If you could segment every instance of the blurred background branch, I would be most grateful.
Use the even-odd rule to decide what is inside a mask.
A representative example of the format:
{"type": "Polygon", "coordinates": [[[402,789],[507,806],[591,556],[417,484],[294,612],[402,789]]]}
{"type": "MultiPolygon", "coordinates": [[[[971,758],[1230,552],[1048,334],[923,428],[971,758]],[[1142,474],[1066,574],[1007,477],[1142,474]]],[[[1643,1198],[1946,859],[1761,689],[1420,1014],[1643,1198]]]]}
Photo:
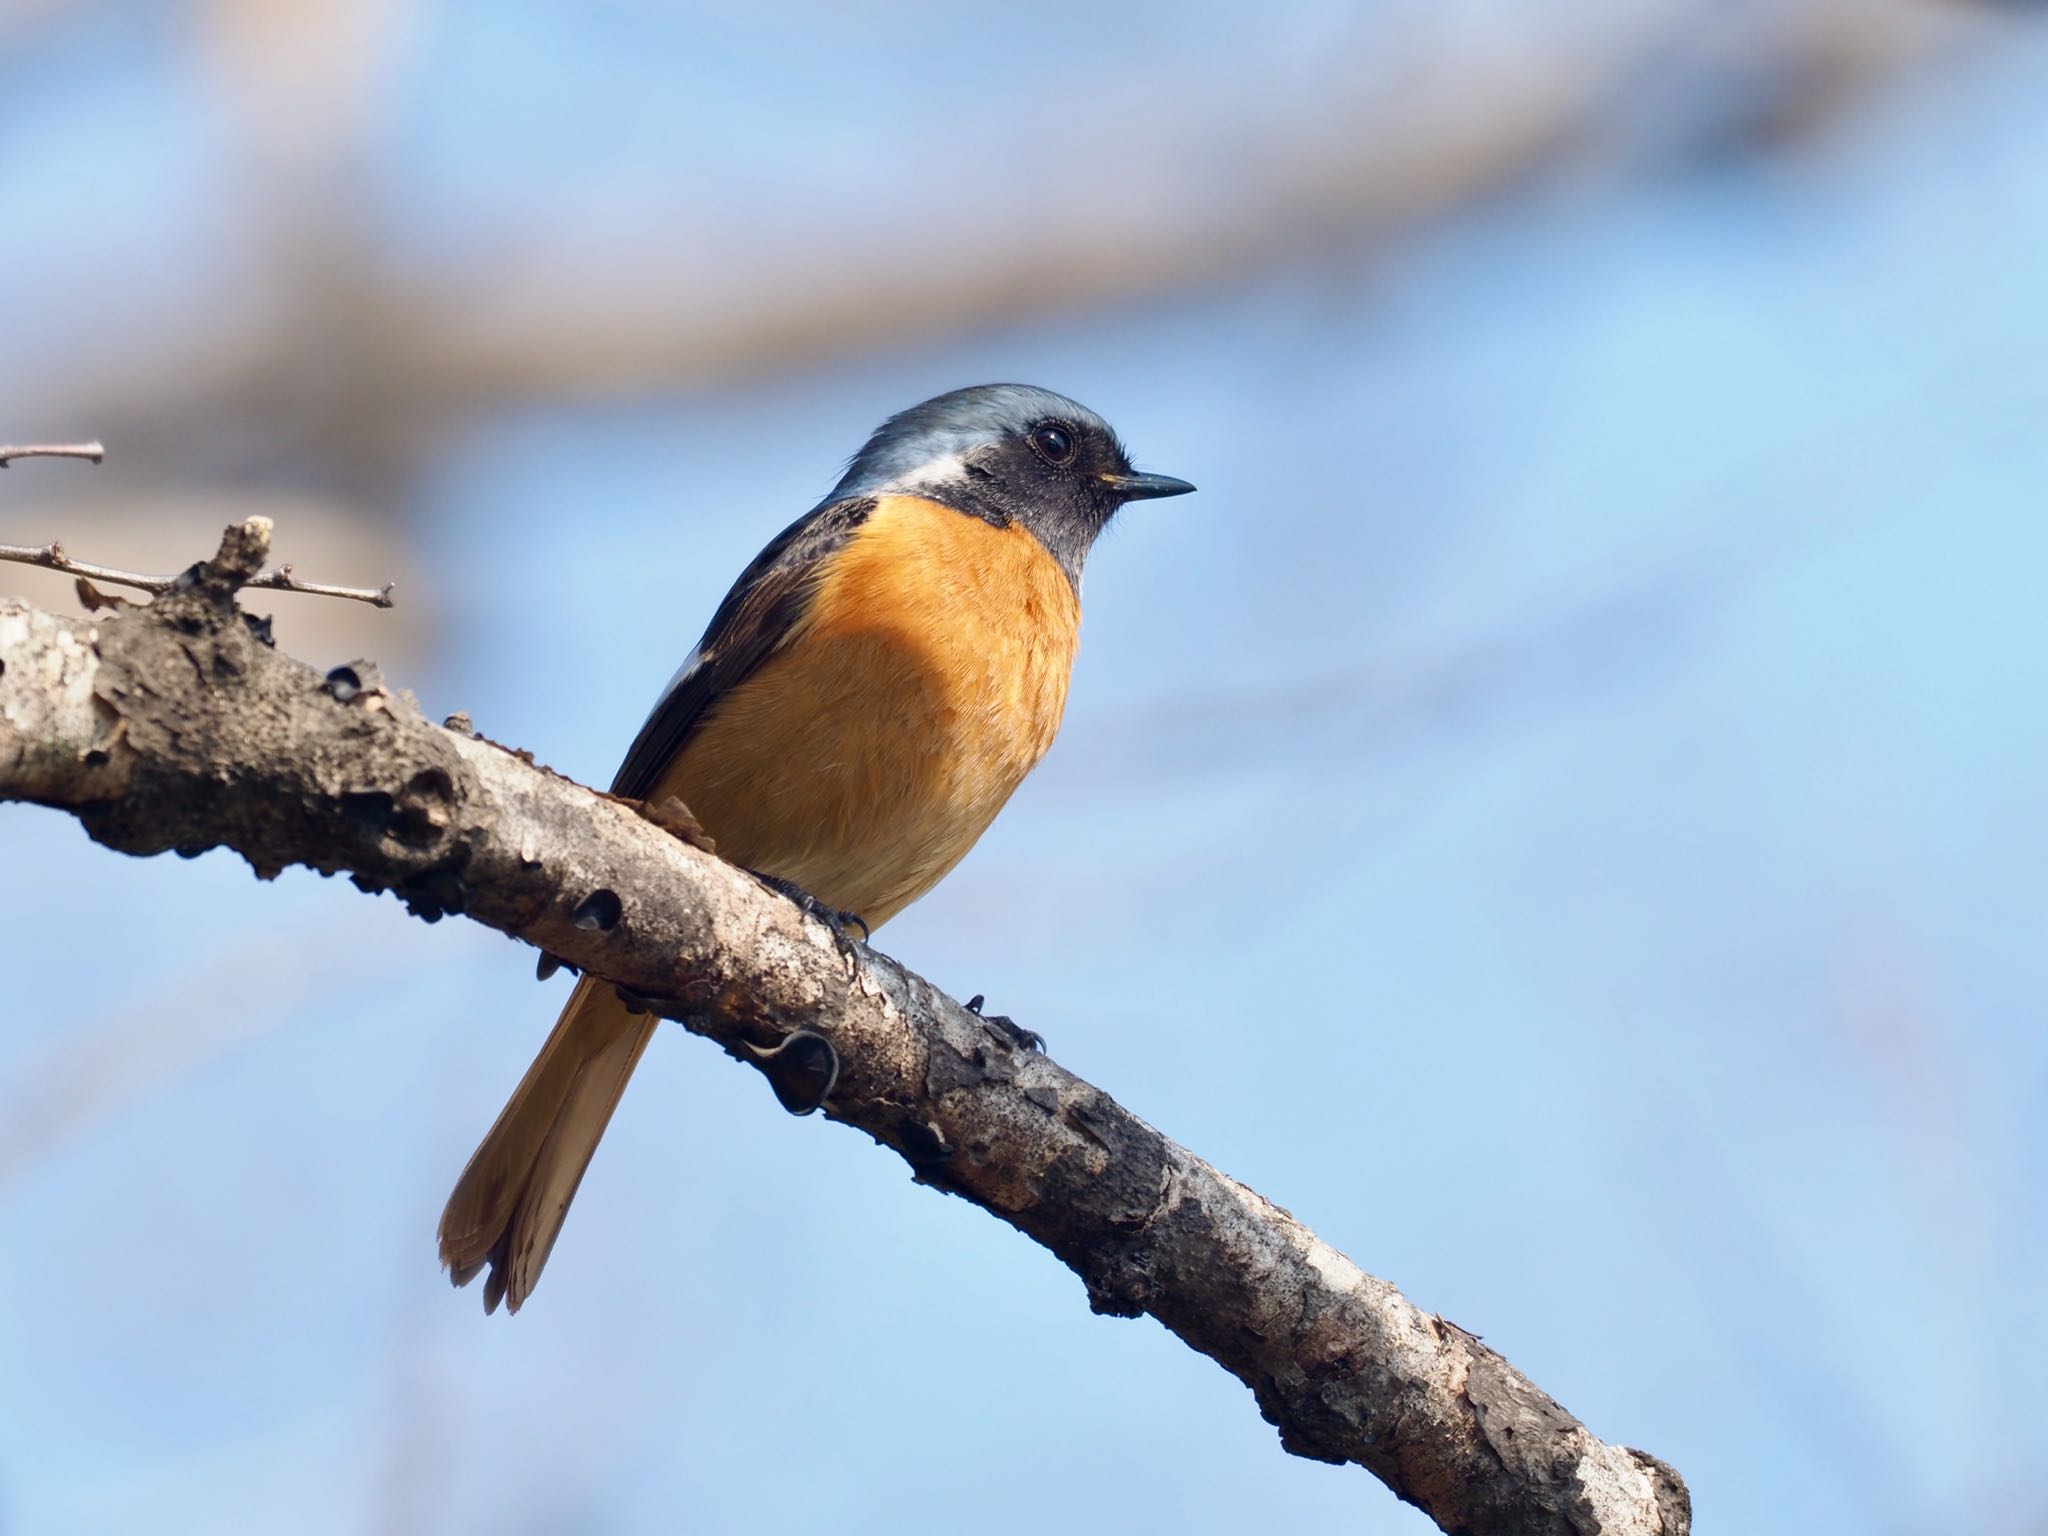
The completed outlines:
{"type": "MultiPolygon", "coordinates": [[[[489,183],[423,204],[419,168],[394,161],[383,105],[417,59],[419,17],[390,1],[323,0],[283,12],[254,0],[213,0],[186,39],[191,79],[216,106],[224,157],[189,276],[191,324],[112,355],[57,319],[34,338],[39,408],[59,416],[90,408],[142,460],[203,484],[263,471],[345,493],[355,517],[413,506],[435,444],[480,416],[540,400],[701,390],[957,334],[1227,284],[1272,267],[1342,264],[1517,181],[1654,176],[1676,159],[1798,147],[1842,120],[1874,87],[1968,39],[1967,14],[1910,0],[1553,0],[1480,25],[1469,8],[1403,0],[1247,32],[1231,58],[1134,70],[1111,49],[1075,63],[1046,114],[1034,80],[920,79],[924,105],[868,126],[866,156],[936,159],[919,177],[844,176],[836,157],[805,170],[848,131],[829,101],[797,128],[782,226],[764,225],[757,188],[720,182],[697,152],[666,158],[656,129],[612,147],[619,160],[649,159],[645,181],[556,184],[512,225],[489,183]],[[633,241],[595,239],[606,197],[632,199],[633,241]],[[1028,152],[1003,148],[1028,121],[1028,152]]],[[[613,0],[596,15],[657,47],[688,26],[653,7],[613,0]]],[[[64,8],[28,6],[14,69],[31,70],[64,8]]],[[[1046,25],[1086,33],[1087,9],[1055,6],[1046,25]]],[[[934,17],[911,5],[884,25],[914,35],[934,17]]]]}

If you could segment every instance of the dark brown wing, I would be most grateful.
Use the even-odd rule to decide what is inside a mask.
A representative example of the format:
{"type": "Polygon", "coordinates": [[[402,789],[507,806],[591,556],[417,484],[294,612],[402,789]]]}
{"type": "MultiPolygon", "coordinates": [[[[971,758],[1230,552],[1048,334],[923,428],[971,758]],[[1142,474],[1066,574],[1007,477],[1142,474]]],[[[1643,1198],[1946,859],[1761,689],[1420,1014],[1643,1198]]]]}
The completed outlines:
{"type": "Polygon", "coordinates": [[[670,685],[639,732],[612,784],[613,793],[636,798],[647,797],[719,697],[743,681],[784,642],[806,609],[828,558],[844,545],[875,508],[875,498],[861,497],[822,504],[783,531],[754,559],[721,602],[695,652],[670,685]]]}

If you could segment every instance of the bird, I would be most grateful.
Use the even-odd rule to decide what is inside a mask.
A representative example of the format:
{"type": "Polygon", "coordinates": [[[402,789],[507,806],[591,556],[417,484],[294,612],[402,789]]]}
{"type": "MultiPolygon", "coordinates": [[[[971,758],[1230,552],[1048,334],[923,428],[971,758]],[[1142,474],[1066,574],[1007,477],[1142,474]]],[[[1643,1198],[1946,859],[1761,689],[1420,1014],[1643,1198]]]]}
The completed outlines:
{"type": "MultiPolygon", "coordinates": [[[[1102,529],[1125,503],[1193,492],[1188,481],[1135,470],[1119,437],[1097,413],[1053,391],[1012,383],[955,389],[895,414],[874,431],[824,499],[769,542],[734,583],[629,747],[611,791],[652,806],[678,800],[724,856],[844,929],[874,931],[931,889],[964,857],[1052,743],[1062,717],[1078,642],[1083,564],[1102,529]]],[[[489,1267],[483,1306],[517,1312],[534,1290],[585,1171],[658,1021],[588,975],[579,981],[538,1055],[459,1177],[438,1225],[441,1262],[459,1287],[489,1267]]]]}

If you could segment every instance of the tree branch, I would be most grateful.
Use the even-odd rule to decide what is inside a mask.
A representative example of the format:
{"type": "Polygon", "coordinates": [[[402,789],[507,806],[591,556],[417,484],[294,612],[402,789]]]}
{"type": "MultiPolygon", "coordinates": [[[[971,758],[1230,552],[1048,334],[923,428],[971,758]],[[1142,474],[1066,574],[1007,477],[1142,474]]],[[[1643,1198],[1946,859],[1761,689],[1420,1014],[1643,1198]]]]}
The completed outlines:
{"type": "Polygon", "coordinates": [[[424,919],[458,911],[597,975],[763,1071],[786,1106],[851,1124],[903,1157],[919,1181],[977,1203],[1046,1246],[1081,1277],[1096,1312],[1152,1316],[1247,1384],[1291,1453],[1363,1466],[1449,1531],[1476,1533],[1688,1533],[1691,1507],[1682,1479],[1655,1457],[1603,1443],[1475,1336],[1419,1309],[1266,1200],[1177,1145],[1044,1056],[1018,1052],[995,1030],[884,955],[836,938],[818,920],[614,798],[595,793],[469,732],[433,725],[362,662],[323,676],[274,651],[233,599],[267,555],[268,525],[257,519],[230,529],[218,554],[153,602],[71,619],[0,601],[0,796],[66,809],[101,843],[136,855],[233,847],[266,879],[295,862],[395,893],[424,919]]]}

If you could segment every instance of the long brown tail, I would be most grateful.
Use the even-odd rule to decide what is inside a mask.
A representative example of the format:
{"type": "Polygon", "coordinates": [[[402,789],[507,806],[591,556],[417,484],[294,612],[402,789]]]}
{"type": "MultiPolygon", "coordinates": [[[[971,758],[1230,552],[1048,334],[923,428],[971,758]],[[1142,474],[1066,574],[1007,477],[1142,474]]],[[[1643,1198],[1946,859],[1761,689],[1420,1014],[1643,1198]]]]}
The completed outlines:
{"type": "Polygon", "coordinates": [[[466,1285],[487,1263],[492,1269],[483,1293],[486,1312],[494,1311],[501,1298],[516,1313],[536,1285],[578,1185],[657,1022],[653,1014],[630,1014],[610,985],[580,981],[544,1046],[459,1178],[440,1219],[440,1256],[456,1285],[466,1285]]]}

